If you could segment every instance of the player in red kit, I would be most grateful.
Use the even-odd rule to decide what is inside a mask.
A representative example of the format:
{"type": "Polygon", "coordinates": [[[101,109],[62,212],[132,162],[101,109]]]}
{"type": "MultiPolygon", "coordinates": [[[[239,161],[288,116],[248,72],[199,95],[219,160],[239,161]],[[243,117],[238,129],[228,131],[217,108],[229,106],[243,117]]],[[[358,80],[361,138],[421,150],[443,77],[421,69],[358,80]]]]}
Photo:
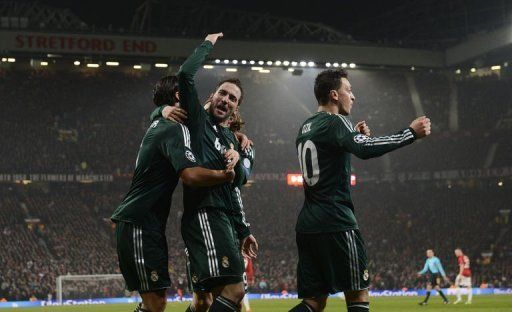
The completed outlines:
{"type": "Polygon", "coordinates": [[[472,286],[470,265],[470,261],[468,257],[464,255],[461,249],[457,248],[454,252],[457,259],[459,268],[459,272],[456,278],[455,282],[457,299],[453,304],[457,304],[462,301],[461,292],[461,287],[466,287],[468,290],[468,298],[465,304],[471,304],[472,300],[472,286]]]}

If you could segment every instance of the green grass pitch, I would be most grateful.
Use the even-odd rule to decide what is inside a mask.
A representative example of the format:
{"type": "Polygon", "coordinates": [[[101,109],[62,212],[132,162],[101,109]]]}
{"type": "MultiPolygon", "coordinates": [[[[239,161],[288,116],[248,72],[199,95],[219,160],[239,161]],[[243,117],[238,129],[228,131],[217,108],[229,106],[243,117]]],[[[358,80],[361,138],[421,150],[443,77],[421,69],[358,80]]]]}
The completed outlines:
{"type": "MultiPolygon", "coordinates": [[[[505,295],[473,296],[473,305],[467,305],[461,304],[455,305],[451,304],[447,305],[442,304],[441,299],[436,296],[431,298],[427,306],[419,306],[417,303],[424,298],[416,297],[403,297],[371,298],[371,311],[385,312],[406,311],[439,311],[446,312],[450,311],[483,312],[512,312],[512,296],[505,295]]],[[[0,312],[5,311],[32,312],[100,312],[132,312],[136,305],[100,305],[49,307],[33,308],[0,309],[0,312]]],[[[286,312],[298,302],[298,300],[251,300],[252,312],[286,312]]],[[[328,302],[325,312],[333,312],[346,311],[345,302],[337,298],[331,298],[328,302]]],[[[184,312],[188,303],[169,303],[165,312],[184,312]]],[[[449,299],[453,302],[456,298],[452,297],[449,299]]],[[[466,296],[462,298],[465,300],[466,296]]]]}

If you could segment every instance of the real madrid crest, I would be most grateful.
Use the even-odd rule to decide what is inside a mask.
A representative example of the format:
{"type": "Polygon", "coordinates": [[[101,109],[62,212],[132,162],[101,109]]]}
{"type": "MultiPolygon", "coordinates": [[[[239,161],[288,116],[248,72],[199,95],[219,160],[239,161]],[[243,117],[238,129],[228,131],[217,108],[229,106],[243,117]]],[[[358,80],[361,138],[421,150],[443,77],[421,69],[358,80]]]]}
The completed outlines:
{"type": "Polygon", "coordinates": [[[227,256],[223,256],[222,261],[222,265],[224,268],[228,268],[230,264],[229,261],[228,257],[227,256]]]}
{"type": "Polygon", "coordinates": [[[198,278],[197,275],[194,274],[192,277],[192,281],[193,283],[197,283],[198,282],[198,278]]]}
{"type": "Polygon", "coordinates": [[[368,270],[364,270],[363,278],[365,282],[366,281],[369,279],[369,274],[368,270]]]}
{"type": "Polygon", "coordinates": [[[154,282],[158,281],[158,277],[159,278],[157,273],[156,271],[152,271],[151,273],[151,277],[150,277],[153,282],[154,282]]]}

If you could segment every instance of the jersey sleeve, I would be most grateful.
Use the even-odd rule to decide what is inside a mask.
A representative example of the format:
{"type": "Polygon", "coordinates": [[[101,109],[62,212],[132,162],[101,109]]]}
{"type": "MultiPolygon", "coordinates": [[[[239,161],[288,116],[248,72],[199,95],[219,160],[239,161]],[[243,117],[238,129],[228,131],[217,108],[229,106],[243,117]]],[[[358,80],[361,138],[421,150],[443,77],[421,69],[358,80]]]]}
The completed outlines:
{"type": "Polygon", "coordinates": [[[232,183],[233,187],[239,187],[243,185],[247,182],[248,176],[244,168],[243,164],[244,160],[243,159],[243,152],[238,141],[235,134],[230,130],[226,128],[222,128],[222,132],[223,137],[226,141],[227,145],[232,144],[234,149],[238,152],[240,157],[237,163],[234,168],[235,174],[235,178],[232,183]]]}
{"type": "Polygon", "coordinates": [[[204,41],[186,60],[182,65],[177,75],[178,79],[180,102],[180,106],[188,113],[187,125],[195,138],[194,133],[200,130],[204,125],[205,120],[207,116],[203,106],[199,99],[194,79],[197,72],[214,45],[209,41],[204,41]]]}
{"type": "Polygon", "coordinates": [[[379,137],[369,137],[363,134],[356,132],[346,117],[337,114],[337,119],[333,120],[331,127],[333,127],[332,132],[334,136],[333,139],[336,145],[344,149],[359,158],[363,159],[367,159],[381,156],[399,148],[413,143],[416,138],[414,131],[410,128],[403,129],[392,135],[379,137]]]}
{"type": "Polygon", "coordinates": [[[177,173],[186,168],[198,166],[195,156],[191,149],[190,135],[187,127],[181,124],[178,124],[174,127],[170,127],[162,133],[163,137],[160,147],[162,153],[171,163],[177,173]]]}
{"type": "Polygon", "coordinates": [[[446,276],[446,274],[444,270],[440,260],[438,259],[437,258],[436,263],[437,267],[441,275],[444,277],[446,276]]]}
{"type": "Polygon", "coordinates": [[[244,164],[244,152],[242,151],[234,133],[228,130],[226,134],[228,140],[233,144],[235,149],[240,153],[240,159],[234,169],[235,171],[235,179],[232,184],[232,197],[234,204],[233,217],[235,230],[239,239],[241,240],[245,238],[251,234],[250,228],[250,224],[246,220],[241,194],[240,187],[247,182],[248,177],[244,164]]]}
{"type": "Polygon", "coordinates": [[[235,181],[233,181],[233,186],[234,188],[233,193],[235,197],[235,205],[237,208],[234,212],[234,217],[235,229],[240,240],[250,235],[250,225],[247,221],[245,215],[240,189],[241,186],[247,183],[250,175],[250,171],[252,168],[253,160],[252,156],[248,153],[244,153],[243,151],[239,151],[240,155],[240,159],[239,163],[235,167],[235,181]]]}
{"type": "Polygon", "coordinates": [[[238,209],[234,210],[233,214],[233,218],[235,230],[239,239],[241,240],[251,235],[250,224],[247,222],[244,210],[243,205],[241,194],[239,187],[234,187],[232,193],[233,191],[234,200],[236,201],[235,204],[238,209]]]}
{"type": "Polygon", "coordinates": [[[463,257],[463,265],[467,265],[469,268],[470,262],[469,257],[465,255],[463,257]]]}
{"type": "Polygon", "coordinates": [[[241,150],[240,154],[242,169],[243,169],[246,179],[245,183],[249,179],[253,169],[254,164],[255,154],[254,148],[250,147],[244,150],[241,150]]]}
{"type": "Polygon", "coordinates": [[[425,263],[425,264],[422,270],[417,273],[422,275],[425,274],[428,270],[428,259],[425,263]]]}

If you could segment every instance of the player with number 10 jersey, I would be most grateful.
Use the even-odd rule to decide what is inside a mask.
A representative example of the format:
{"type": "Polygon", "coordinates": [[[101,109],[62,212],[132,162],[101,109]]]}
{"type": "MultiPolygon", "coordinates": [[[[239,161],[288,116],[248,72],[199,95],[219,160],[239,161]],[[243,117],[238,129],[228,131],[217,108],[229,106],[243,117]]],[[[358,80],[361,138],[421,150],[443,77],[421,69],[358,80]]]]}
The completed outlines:
{"type": "Polygon", "coordinates": [[[328,295],[339,292],[345,292],[348,311],[369,311],[368,290],[370,278],[367,266],[366,250],[357,224],[350,192],[351,153],[362,159],[377,157],[401,147],[405,146],[430,133],[430,122],[428,118],[421,117],[413,121],[410,126],[391,135],[380,137],[371,137],[365,122],[360,122],[354,128],[347,117],[355,99],[345,70],[326,70],[318,75],[315,81],[315,95],[318,101],[318,112],[306,120],[300,128],[296,141],[297,152],[304,181],[305,200],[296,225],[299,260],[297,271],[298,293],[303,302],[292,309],[293,312],[320,311],[324,309],[328,295]]]}

